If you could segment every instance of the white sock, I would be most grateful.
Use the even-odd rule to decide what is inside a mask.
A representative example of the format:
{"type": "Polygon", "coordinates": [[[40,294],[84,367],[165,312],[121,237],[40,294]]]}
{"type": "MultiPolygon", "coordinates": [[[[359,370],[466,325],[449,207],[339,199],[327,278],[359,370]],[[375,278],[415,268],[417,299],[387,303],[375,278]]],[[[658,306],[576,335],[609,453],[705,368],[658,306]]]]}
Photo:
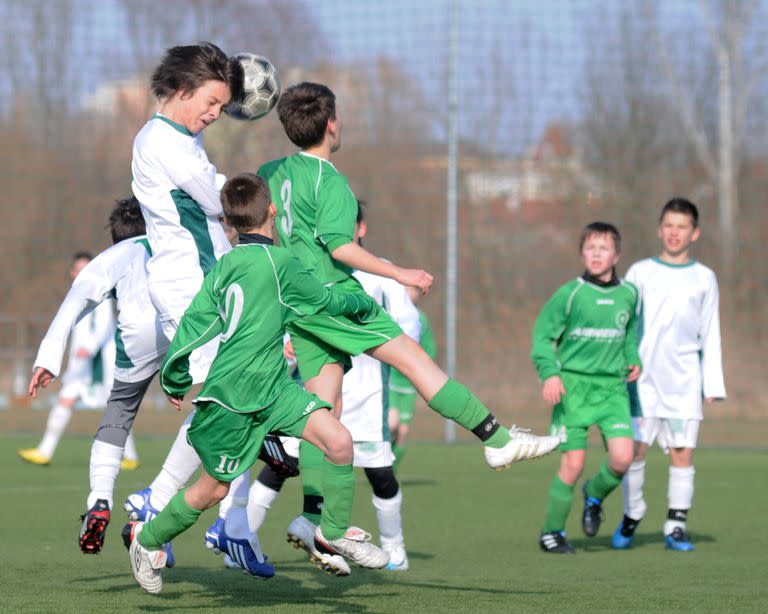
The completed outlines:
{"type": "Polygon", "coordinates": [[[115,482],[120,469],[120,463],[123,453],[123,448],[97,440],[94,440],[91,450],[89,471],[91,492],[88,497],[86,506],[88,510],[100,499],[107,499],[111,510],[113,507],[113,494],[115,482]]]}
{"type": "Polygon", "coordinates": [[[645,515],[647,510],[647,506],[643,496],[643,492],[646,463],[644,459],[632,462],[622,481],[622,488],[624,500],[624,514],[634,520],[641,520],[645,515]]]}
{"type": "Polygon", "coordinates": [[[151,488],[150,504],[159,511],[163,509],[174,495],[188,482],[199,467],[201,462],[196,452],[188,442],[186,437],[194,412],[191,412],[183,423],[160,472],[150,486],[151,488]]]}
{"type": "MultiPolygon", "coordinates": [[[[668,494],[668,503],[669,509],[682,510],[688,510],[691,508],[694,491],[694,483],[695,469],[693,466],[687,467],[678,467],[670,466],[669,471],[668,494]]],[[[666,519],[664,526],[664,534],[669,536],[675,528],[679,527],[686,530],[686,522],[682,520],[676,520],[666,519]]]]}
{"type": "Polygon", "coordinates": [[[132,429],[128,434],[125,444],[123,452],[123,457],[127,460],[134,461],[138,461],[138,455],[132,429]]]}
{"type": "Polygon", "coordinates": [[[376,510],[377,517],[382,545],[393,545],[404,546],[404,541],[402,528],[401,511],[403,497],[401,489],[398,489],[397,495],[389,499],[383,499],[372,494],[372,502],[376,510]]]}
{"type": "Polygon", "coordinates": [[[263,524],[269,509],[277,497],[279,492],[268,487],[257,480],[251,485],[249,492],[247,510],[248,524],[250,531],[256,534],[263,524]]]}
{"type": "Polygon", "coordinates": [[[48,416],[45,433],[37,449],[44,457],[52,458],[60,439],[70,420],[72,412],[70,408],[57,404],[51,408],[48,416]]]}
{"type": "MultiPolygon", "coordinates": [[[[250,480],[250,470],[246,470],[243,474],[232,480],[228,494],[219,504],[219,517],[226,520],[230,509],[234,506],[245,508],[248,500],[248,492],[250,480]]],[[[228,529],[229,534],[235,537],[228,529]]]]}

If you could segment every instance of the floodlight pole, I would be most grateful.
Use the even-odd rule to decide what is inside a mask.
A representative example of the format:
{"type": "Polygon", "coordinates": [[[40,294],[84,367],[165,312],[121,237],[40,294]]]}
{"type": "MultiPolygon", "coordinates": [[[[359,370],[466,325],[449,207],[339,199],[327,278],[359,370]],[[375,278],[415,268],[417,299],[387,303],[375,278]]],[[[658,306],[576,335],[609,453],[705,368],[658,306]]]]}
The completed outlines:
{"type": "MultiPolygon", "coordinates": [[[[456,347],[457,257],[457,170],[458,148],[458,97],[457,78],[458,56],[458,19],[457,0],[451,0],[450,23],[448,94],[448,136],[446,243],[446,290],[445,313],[446,328],[445,339],[445,364],[447,373],[451,378],[456,376],[456,347]]],[[[456,441],[455,422],[446,419],[445,424],[445,441],[450,444],[456,441]]]]}

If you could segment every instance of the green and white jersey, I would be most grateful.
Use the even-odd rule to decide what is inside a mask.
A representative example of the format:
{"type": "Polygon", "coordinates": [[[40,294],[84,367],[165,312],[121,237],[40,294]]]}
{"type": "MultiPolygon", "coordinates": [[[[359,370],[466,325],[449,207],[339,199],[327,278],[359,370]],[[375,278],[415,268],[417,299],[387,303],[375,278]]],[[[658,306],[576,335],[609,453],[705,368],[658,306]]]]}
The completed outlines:
{"type": "Polygon", "coordinates": [[[189,373],[189,353],[221,334],[219,348],[197,401],[211,401],[231,411],[247,413],[258,411],[272,404],[286,386],[295,385],[288,372],[283,354],[283,337],[287,324],[301,317],[315,314],[348,315],[368,314],[377,308],[375,301],[365,294],[346,294],[324,286],[287,250],[258,242],[244,242],[241,235],[241,243],[215,265],[182,318],[160,372],[161,387],[170,395],[181,396],[188,391],[192,383],[189,373]]]}
{"type": "Polygon", "coordinates": [[[138,382],[152,376],[158,370],[168,346],[149,296],[147,285],[146,263],[151,255],[145,235],[121,241],[97,255],[79,274],[61,305],[40,346],[34,366],[45,368],[56,376],[59,372],[67,339],[71,332],[70,346],[74,352],[78,347],[86,347],[92,355],[105,344],[105,339],[115,337],[109,367],[110,374],[114,364],[114,378],[122,382],[138,382]],[[116,299],[118,312],[117,325],[115,329],[112,299],[116,299]]]}
{"type": "Polygon", "coordinates": [[[640,307],[637,288],[623,279],[612,285],[600,286],[579,277],[560,287],[543,307],[534,325],[531,358],[542,381],[563,371],[586,375],[626,377],[629,365],[641,365],[638,350],[638,319],[640,307]]]}
{"type": "Polygon", "coordinates": [[[202,284],[204,275],[212,268],[218,258],[232,249],[218,218],[223,215],[220,199],[220,190],[226,180],[208,160],[200,134],[193,135],[186,128],[157,113],[139,132],[133,143],[132,175],[132,189],[141,206],[153,255],[147,265],[150,295],[162,321],[174,320],[178,321],[202,284]]]}
{"type": "Polygon", "coordinates": [[[324,284],[337,283],[350,278],[353,269],[333,259],[330,253],[342,245],[352,242],[355,229],[358,206],[357,201],[346,180],[329,161],[300,151],[292,156],[268,162],[259,168],[258,174],[268,181],[272,197],[278,212],[276,223],[281,245],[287,248],[324,284]]]}

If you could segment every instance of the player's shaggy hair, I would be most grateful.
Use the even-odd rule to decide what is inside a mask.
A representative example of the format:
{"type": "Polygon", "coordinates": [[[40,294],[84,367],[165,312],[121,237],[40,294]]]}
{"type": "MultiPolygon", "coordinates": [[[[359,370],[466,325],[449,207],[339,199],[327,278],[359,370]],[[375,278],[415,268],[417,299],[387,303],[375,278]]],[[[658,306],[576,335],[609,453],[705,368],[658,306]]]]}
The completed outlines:
{"type": "Polygon", "coordinates": [[[222,208],[227,222],[240,232],[263,226],[269,214],[269,206],[272,201],[267,181],[253,173],[241,173],[227,180],[221,191],[222,208]]]}
{"type": "Polygon", "coordinates": [[[210,80],[221,81],[227,84],[233,99],[239,97],[243,88],[243,67],[237,59],[228,57],[218,46],[208,42],[201,42],[195,45],[177,46],[167,49],[161,62],[152,74],[150,83],[153,94],[160,100],[171,98],[177,91],[194,92],[205,82],[210,80]]]}
{"type": "Polygon", "coordinates": [[[607,235],[612,236],[614,243],[617,254],[621,252],[621,236],[617,227],[612,224],[604,222],[596,221],[585,226],[581,234],[579,245],[579,252],[583,249],[584,244],[589,237],[596,235],[607,235]]]}
{"type": "Polygon", "coordinates": [[[139,202],[133,195],[116,201],[115,206],[110,214],[107,227],[110,231],[113,243],[117,243],[123,240],[133,237],[145,234],[146,230],[145,222],[141,211],[139,202]]]}
{"type": "Polygon", "coordinates": [[[303,82],[285,89],[279,100],[277,108],[279,118],[289,139],[300,148],[305,149],[320,144],[323,140],[328,121],[336,118],[335,95],[326,85],[308,82],[303,82]]]}
{"type": "Polygon", "coordinates": [[[679,213],[688,215],[691,219],[694,228],[699,227],[699,213],[695,204],[685,198],[679,197],[675,197],[667,202],[662,209],[659,219],[659,223],[662,223],[664,217],[667,212],[679,213]]]}

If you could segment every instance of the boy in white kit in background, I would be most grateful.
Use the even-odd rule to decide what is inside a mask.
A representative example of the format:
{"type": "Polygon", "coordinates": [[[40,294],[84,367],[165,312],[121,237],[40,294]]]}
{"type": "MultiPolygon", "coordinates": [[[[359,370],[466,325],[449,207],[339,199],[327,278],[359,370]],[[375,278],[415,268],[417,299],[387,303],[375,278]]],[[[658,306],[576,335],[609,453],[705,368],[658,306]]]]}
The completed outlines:
{"type": "Polygon", "coordinates": [[[726,398],[722,364],[719,312],[719,292],[715,272],[689,257],[689,247],[700,237],[699,214],[695,205],[684,198],[674,198],[663,207],[657,233],[662,243],[662,255],[637,262],[627,271],[626,278],[638,287],[644,305],[639,353],[645,367],[636,384],[636,394],[631,394],[636,447],[635,458],[623,480],[624,500],[624,517],[613,535],[612,546],[618,549],[629,549],[638,524],[648,509],[643,496],[646,451],[655,439],[669,454],[668,516],[663,528],[666,547],[678,551],[694,551],[687,529],[687,515],[692,505],[695,471],[692,458],[702,417],[702,397],[708,402],[726,398]]]}

